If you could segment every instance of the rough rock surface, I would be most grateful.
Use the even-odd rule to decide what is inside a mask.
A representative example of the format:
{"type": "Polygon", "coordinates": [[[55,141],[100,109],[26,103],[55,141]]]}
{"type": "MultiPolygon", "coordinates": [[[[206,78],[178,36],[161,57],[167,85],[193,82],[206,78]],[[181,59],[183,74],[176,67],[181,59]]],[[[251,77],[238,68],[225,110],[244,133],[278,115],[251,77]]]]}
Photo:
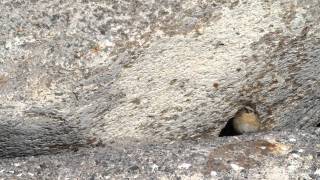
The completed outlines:
{"type": "Polygon", "coordinates": [[[106,146],[93,149],[82,149],[76,152],[71,152],[55,155],[45,155],[33,157],[22,157],[11,159],[3,159],[0,163],[0,176],[5,179],[123,179],[232,179],[267,179],[271,180],[278,179],[320,179],[320,128],[309,132],[301,131],[292,131],[274,132],[263,134],[262,133],[249,136],[237,136],[225,138],[220,138],[217,140],[208,139],[195,141],[187,141],[165,144],[156,144],[151,142],[145,143],[140,143],[135,140],[109,143],[106,146]]]}
{"type": "MultiPolygon", "coordinates": [[[[15,162],[26,161],[27,165],[18,167],[35,167],[43,161],[51,164],[52,168],[38,174],[54,178],[61,169],[53,168],[55,160],[69,171],[61,171],[61,178],[68,174],[76,176],[84,167],[87,177],[95,171],[102,173],[102,165],[96,164],[93,169],[86,168],[108,151],[113,152],[115,157],[132,156],[128,159],[122,159],[117,166],[119,176],[136,176],[120,171],[133,161],[145,156],[158,162],[168,154],[183,150],[187,154],[176,157],[181,160],[185,157],[192,158],[191,150],[194,145],[205,152],[196,163],[208,163],[211,168],[221,170],[229,165],[215,165],[215,153],[208,154],[210,147],[218,147],[219,142],[224,142],[222,149],[212,150],[228,158],[237,157],[236,152],[224,155],[223,147],[231,148],[239,142],[246,152],[254,151],[256,146],[277,146],[272,142],[265,142],[262,137],[269,136],[286,144],[291,140],[284,136],[289,132],[297,141],[296,149],[307,147],[308,151],[297,163],[292,173],[288,173],[289,164],[284,164],[287,169],[271,169],[280,166],[279,162],[293,158],[287,153],[279,159],[267,156],[265,151],[258,150],[259,158],[268,161],[269,165],[258,164],[261,159],[248,159],[241,167],[258,170],[241,174],[231,171],[224,176],[259,176],[257,172],[265,173],[260,177],[266,177],[268,172],[278,172],[289,178],[301,173],[306,178],[317,178],[318,157],[314,153],[319,152],[317,130],[305,132],[320,126],[320,2],[316,0],[222,0],[152,1],[132,0],[128,1],[80,0],[34,0],[30,1],[1,0],[0,8],[0,157],[32,156],[42,154],[47,156],[21,158],[3,161],[1,166],[7,169],[15,162]],[[248,103],[255,107],[262,121],[265,135],[260,134],[235,138],[218,138],[219,133],[239,108],[248,103]],[[80,149],[85,159],[73,160],[81,155],[72,152],[80,149]],[[142,144],[141,149],[147,155],[141,155],[135,144],[142,144]],[[122,150],[117,148],[119,144],[126,144],[122,150]],[[97,147],[93,150],[85,150],[85,147],[97,147]],[[161,145],[161,143],[173,143],[173,145],[161,145]],[[127,139],[135,139],[130,144],[127,139]],[[67,154],[52,155],[59,152],[67,154]],[[93,153],[96,158],[90,159],[93,153]],[[85,162],[78,167],[80,161],[85,162]],[[127,149],[127,156],[123,149],[127,149]]],[[[209,175],[203,170],[189,169],[189,175],[200,177],[209,175]]],[[[4,176],[16,177],[20,174],[0,170],[4,176]]],[[[150,170],[138,168],[142,176],[147,177],[150,170]]],[[[173,177],[174,171],[168,174],[154,174],[153,176],[173,177]]],[[[106,155],[106,160],[110,165],[114,160],[106,155]]],[[[178,167],[178,161],[171,165],[178,167]]]]}

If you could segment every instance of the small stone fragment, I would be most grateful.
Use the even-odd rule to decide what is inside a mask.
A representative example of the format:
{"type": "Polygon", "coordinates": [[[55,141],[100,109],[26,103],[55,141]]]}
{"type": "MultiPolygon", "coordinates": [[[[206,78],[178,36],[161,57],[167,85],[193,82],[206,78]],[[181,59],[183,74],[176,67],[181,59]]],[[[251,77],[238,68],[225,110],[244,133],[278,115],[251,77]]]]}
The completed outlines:
{"type": "Polygon", "coordinates": [[[233,169],[236,171],[241,171],[243,168],[244,170],[244,168],[235,164],[230,164],[230,165],[232,168],[233,169]]]}
{"type": "Polygon", "coordinates": [[[189,169],[191,166],[192,165],[187,163],[183,163],[177,167],[180,169],[189,169]]]}

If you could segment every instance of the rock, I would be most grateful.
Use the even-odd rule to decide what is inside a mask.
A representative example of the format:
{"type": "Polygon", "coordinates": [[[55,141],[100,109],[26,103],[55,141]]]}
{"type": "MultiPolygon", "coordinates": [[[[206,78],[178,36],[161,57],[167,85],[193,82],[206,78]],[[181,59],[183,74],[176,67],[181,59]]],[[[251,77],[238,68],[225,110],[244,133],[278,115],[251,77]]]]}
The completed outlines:
{"type": "Polygon", "coordinates": [[[317,146],[312,146],[317,142],[320,111],[320,40],[320,25],[319,20],[320,4],[317,0],[301,1],[228,0],[224,1],[139,1],[85,1],[67,0],[21,1],[8,0],[0,2],[0,123],[0,158],[15,158],[1,162],[4,170],[0,171],[4,177],[18,177],[26,179],[38,177],[54,177],[77,178],[76,172],[83,172],[82,177],[98,179],[105,177],[125,177],[140,178],[152,176],[172,178],[235,177],[244,178],[249,177],[271,179],[276,175],[285,179],[298,175],[302,178],[318,178],[317,146]],[[253,105],[262,121],[262,132],[236,138],[217,137],[229,131],[228,125],[237,111],[247,104],[253,105]],[[26,170],[28,166],[40,166],[45,163],[45,171],[26,170]],[[134,162],[142,176],[127,171],[134,162]],[[237,148],[256,157],[237,155],[237,148]],[[150,158],[156,160],[150,164],[138,160],[142,158],[150,158]],[[19,167],[11,168],[10,162],[19,163],[19,167]],[[298,159],[295,164],[289,164],[288,159],[298,159]],[[90,159],[90,152],[100,157],[90,159]],[[142,156],[135,147],[147,154],[142,156]],[[199,158],[190,162],[185,158],[199,158]],[[169,157],[166,162],[162,153],[169,157]],[[262,137],[273,137],[272,141],[262,137]],[[85,157],[76,160],[81,154],[85,157]],[[194,146],[199,148],[193,153],[194,146]],[[219,160],[220,156],[228,160],[219,160]],[[311,164],[304,165],[304,161],[311,164]]]}
{"type": "Polygon", "coordinates": [[[302,130],[296,131],[279,131],[239,136],[227,137],[223,137],[213,141],[210,139],[205,139],[194,141],[187,140],[174,143],[161,144],[149,143],[132,143],[130,140],[125,143],[117,143],[111,146],[81,149],[77,153],[71,152],[62,153],[55,155],[45,155],[33,157],[20,157],[7,159],[3,159],[0,163],[1,170],[0,176],[10,179],[17,178],[17,174],[21,174],[18,179],[54,179],[58,177],[65,179],[89,179],[93,177],[96,179],[104,179],[109,178],[113,179],[134,178],[140,179],[159,178],[170,179],[179,177],[182,179],[189,178],[202,179],[206,178],[221,179],[225,178],[240,179],[276,179],[280,177],[287,179],[303,178],[308,179],[315,179],[320,178],[319,172],[320,162],[319,150],[320,144],[320,133],[319,129],[312,129],[307,132],[302,130]],[[45,161],[45,168],[39,169],[39,164],[43,164],[45,161]],[[15,166],[14,163],[20,163],[20,166],[15,166]],[[297,140],[294,142],[289,140],[293,138],[297,140]]]}

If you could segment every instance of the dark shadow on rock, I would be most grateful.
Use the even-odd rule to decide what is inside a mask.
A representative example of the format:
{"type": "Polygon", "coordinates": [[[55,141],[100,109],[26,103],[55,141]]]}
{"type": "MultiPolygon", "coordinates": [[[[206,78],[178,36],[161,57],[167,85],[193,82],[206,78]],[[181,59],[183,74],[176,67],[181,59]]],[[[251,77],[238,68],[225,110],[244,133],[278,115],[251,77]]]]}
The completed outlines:
{"type": "Polygon", "coordinates": [[[232,123],[233,119],[232,117],[227,123],[224,128],[223,128],[219,134],[219,137],[230,136],[235,136],[240,135],[240,134],[236,132],[234,128],[232,123]]]}
{"type": "Polygon", "coordinates": [[[67,151],[77,151],[78,148],[86,146],[86,138],[79,132],[77,128],[64,122],[63,123],[53,122],[47,123],[24,125],[19,125],[15,126],[8,123],[4,124],[5,123],[0,124],[0,157],[5,158],[17,157],[22,156],[35,155],[52,154],[67,151]]]}

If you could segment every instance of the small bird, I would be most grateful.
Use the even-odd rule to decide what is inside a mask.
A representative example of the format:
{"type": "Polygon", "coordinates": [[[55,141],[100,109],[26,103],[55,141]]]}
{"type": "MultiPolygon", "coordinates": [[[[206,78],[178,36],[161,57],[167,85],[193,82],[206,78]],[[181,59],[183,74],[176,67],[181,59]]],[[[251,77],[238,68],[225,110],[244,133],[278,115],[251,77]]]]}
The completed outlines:
{"type": "Polygon", "coordinates": [[[258,116],[255,110],[252,108],[248,106],[245,106],[236,113],[232,123],[235,131],[240,134],[250,133],[257,132],[260,130],[261,124],[258,116]]]}

